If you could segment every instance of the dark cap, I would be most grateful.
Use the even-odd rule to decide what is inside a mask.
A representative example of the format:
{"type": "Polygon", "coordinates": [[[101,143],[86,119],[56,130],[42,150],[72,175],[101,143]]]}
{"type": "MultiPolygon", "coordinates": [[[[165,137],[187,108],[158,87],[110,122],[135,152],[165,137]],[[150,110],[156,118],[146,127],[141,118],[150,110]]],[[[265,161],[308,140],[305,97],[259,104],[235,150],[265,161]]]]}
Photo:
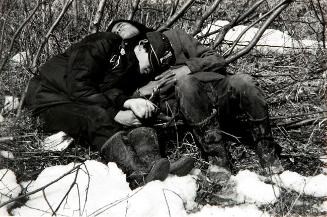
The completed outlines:
{"type": "Polygon", "coordinates": [[[159,32],[148,32],[146,35],[150,45],[149,58],[150,63],[155,73],[159,73],[163,71],[168,69],[171,65],[175,63],[175,56],[169,40],[165,35],[159,32]]]}

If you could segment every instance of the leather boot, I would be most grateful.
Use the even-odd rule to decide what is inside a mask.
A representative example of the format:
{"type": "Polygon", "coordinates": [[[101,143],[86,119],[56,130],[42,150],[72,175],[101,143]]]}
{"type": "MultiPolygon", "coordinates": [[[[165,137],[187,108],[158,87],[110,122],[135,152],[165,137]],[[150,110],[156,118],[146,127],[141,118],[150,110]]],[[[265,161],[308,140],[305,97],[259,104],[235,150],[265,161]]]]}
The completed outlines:
{"type": "Polygon", "coordinates": [[[154,174],[158,177],[158,179],[162,181],[167,178],[170,168],[170,164],[167,158],[162,158],[160,155],[159,145],[153,145],[158,143],[157,136],[154,129],[146,127],[139,127],[130,131],[127,136],[130,143],[133,147],[136,153],[142,162],[149,168],[155,168],[159,167],[162,170],[157,170],[158,174],[154,174]]]}
{"type": "MultiPolygon", "coordinates": [[[[150,167],[152,166],[154,162],[158,161],[162,161],[162,159],[169,161],[165,158],[162,158],[160,154],[160,149],[156,132],[154,129],[147,127],[140,127],[132,130],[128,135],[129,139],[131,142],[136,152],[142,161],[150,167]]],[[[170,164],[170,169],[168,170],[167,177],[169,173],[174,174],[180,176],[186,175],[193,169],[195,161],[193,158],[185,156],[175,162],[170,164]]]]}
{"type": "Polygon", "coordinates": [[[269,118],[265,118],[258,120],[251,120],[252,127],[251,128],[252,134],[254,141],[257,155],[258,155],[260,163],[263,168],[266,175],[273,174],[278,174],[284,171],[284,169],[279,159],[278,155],[280,154],[281,148],[273,139],[269,122],[269,118]]]}
{"type": "Polygon", "coordinates": [[[120,131],[107,140],[107,142],[102,146],[101,150],[101,154],[106,162],[114,162],[126,173],[128,181],[133,182],[134,187],[144,184],[153,180],[162,180],[161,171],[167,169],[167,163],[160,162],[154,165],[150,168],[140,160],[136,153],[131,146],[127,145],[128,140],[127,139],[127,132],[123,131],[120,131]]]}
{"type": "Polygon", "coordinates": [[[193,125],[193,132],[197,140],[198,140],[209,160],[209,167],[207,172],[208,177],[214,182],[218,184],[225,184],[229,179],[231,175],[230,167],[228,158],[228,154],[225,146],[222,141],[222,137],[219,124],[216,110],[213,110],[213,113],[207,118],[199,123],[193,125]]]}

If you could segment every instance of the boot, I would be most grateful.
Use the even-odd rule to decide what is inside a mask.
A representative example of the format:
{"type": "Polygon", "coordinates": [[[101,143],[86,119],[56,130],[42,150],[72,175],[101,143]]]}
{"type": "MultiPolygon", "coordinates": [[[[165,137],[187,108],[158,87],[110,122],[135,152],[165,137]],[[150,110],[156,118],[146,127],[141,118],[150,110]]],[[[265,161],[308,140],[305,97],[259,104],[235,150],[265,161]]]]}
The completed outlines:
{"type": "Polygon", "coordinates": [[[207,172],[210,179],[214,182],[218,184],[222,184],[227,183],[231,175],[227,151],[222,141],[222,137],[219,124],[216,110],[214,110],[211,116],[207,118],[199,123],[193,125],[193,132],[197,140],[198,140],[209,160],[210,165],[207,172]]]}
{"type": "MultiPolygon", "coordinates": [[[[153,163],[161,159],[165,159],[169,162],[166,158],[162,158],[160,154],[160,149],[158,141],[156,132],[154,129],[146,127],[140,127],[132,130],[128,135],[129,139],[133,145],[135,150],[142,161],[142,162],[146,163],[150,168],[153,163]]],[[[185,156],[175,162],[170,164],[170,168],[167,172],[173,174],[180,176],[186,175],[193,169],[195,161],[193,158],[185,156]]]]}
{"type": "Polygon", "coordinates": [[[102,146],[101,150],[101,154],[106,162],[115,162],[126,174],[128,180],[132,182],[135,187],[144,184],[153,180],[161,180],[162,178],[161,171],[167,169],[167,163],[163,162],[159,162],[152,166],[154,167],[149,168],[140,160],[135,152],[131,146],[126,145],[127,137],[127,132],[123,131],[120,131],[107,140],[107,142],[102,146]]]}
{"type": "Polygon", "coordinates": [[[186,175],[194,168],[195,160],[194,158],[188,156],[184,156],[179,159],[172,163],[171,162],[170,169],[169,173],[175,175],[180,176],[184,176],[186,175]]]}
{"type": "Polygon", "coordinates": [[[160,167],[161,169],[156,175],[158,179],[162,181],[167,178],[169,172],[170,166],[168,159],[161,157],[156,133],[153,128],[143,127],[139,127],[130,131],[127,136],[132,146],[142,162],[149,168],[155,168],[160,167]]]}
{"type": "Polygon", "coordinates": [[[282,173],[284,169],[279,159],[280,151],[281,153],[281,148],[273,139],[269,122],[269,118],[265,118],[258,120],[251,120],[252,125],[251,129],[254,142],[256,146],[256,152],[259,158],[259,161],[264,170],[265,175],[270,175],[282,173]]]}

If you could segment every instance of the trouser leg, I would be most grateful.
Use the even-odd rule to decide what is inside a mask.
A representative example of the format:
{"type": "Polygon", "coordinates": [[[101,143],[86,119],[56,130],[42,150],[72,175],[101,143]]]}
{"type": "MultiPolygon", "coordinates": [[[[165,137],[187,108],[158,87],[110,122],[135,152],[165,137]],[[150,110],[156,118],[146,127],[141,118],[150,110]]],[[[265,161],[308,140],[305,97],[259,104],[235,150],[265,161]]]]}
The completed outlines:
{"type": "Polygon", "coordinates": [[[40,118],[44,121],[44,130],[47,132],[52,132],[63,131],[74,138],[77,142],[80,139],[85,141],[91,146],[100,150],[102,145],[113,135],[121,129],[120,125],[114,122],[107,113],[106,110],[98,106],[85,105],[75,104],[71,103],[71,104],[56,105],[44,111],[40,114],[40,118]]]}
{"type": "Polygon", "coordinates": [[[250,76],[243,74],[229,76],[222,80],[213,84],[217,91],[216,104],[221,122],[224,126],[231,124],[230,120],[237,115],[236,112],[242,112],[246,114],[250,123],[251,133],[255,144],[255,148],[263,167],[267,167],[272,165],[280,168],[277,153],[280,148],[272,139],[272,134],[269,122],[269,118],[268,107],[261,90],[255,86],[250,76]]]}
{"type": "Polygon", "coordinates": [[[191,126],[194,134],[204,150],[205,154],[209,156],[209,160],[215,165],[229,170],[229,163],[226,148],[222,142],[222,138],[219,123],[217,117],[217,112],[214,108],[212,102],[208,96],[205,87],[206,83],[202,82],[196,77],[191,75],[187,75],[178,81],[176,87],[176,97],[178,101],[180,107],[180,111],[185,119],[187,124],[191,126]]]}

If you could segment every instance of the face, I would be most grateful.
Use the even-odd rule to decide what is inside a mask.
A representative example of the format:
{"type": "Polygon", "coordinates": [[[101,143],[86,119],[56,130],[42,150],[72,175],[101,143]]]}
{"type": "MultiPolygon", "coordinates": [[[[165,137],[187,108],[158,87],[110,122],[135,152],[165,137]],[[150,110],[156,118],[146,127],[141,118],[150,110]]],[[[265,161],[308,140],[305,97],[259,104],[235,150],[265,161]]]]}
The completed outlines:
{"type": "Polygon", "coordinates": [[[128,39],[133,37],[139,34],[140,33],[138,29],[136,27],[129,23],[125,22],[117,22],[113,27],[111,31],[112,32],[117,34],[124,39],[128,39]]]}
{"type": "Polygon", "coordinates": [[[139,45],[138,45],[134,48],[134,52],[137,58],[139,63],[140,73],[143,74],[150,74],[152,70],[151,67],[149,60],[149,56],[145,49],[144,48],[142,44],[139,45]]]}

